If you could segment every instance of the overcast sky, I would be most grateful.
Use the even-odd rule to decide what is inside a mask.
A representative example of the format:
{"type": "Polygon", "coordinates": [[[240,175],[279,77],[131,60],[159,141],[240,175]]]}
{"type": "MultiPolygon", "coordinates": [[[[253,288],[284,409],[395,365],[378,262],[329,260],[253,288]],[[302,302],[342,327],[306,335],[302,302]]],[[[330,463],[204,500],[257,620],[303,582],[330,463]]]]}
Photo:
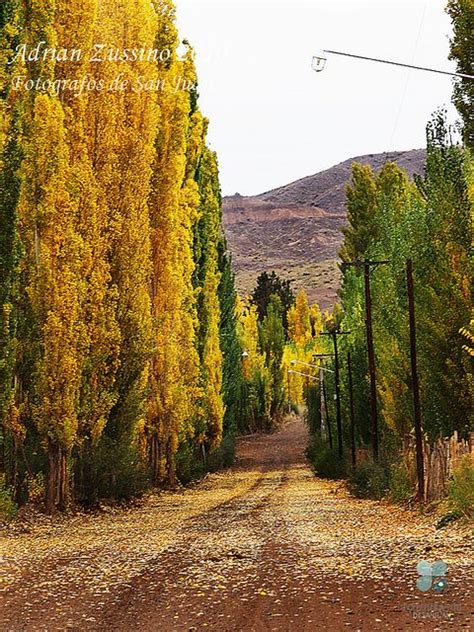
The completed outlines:
{"type": "Polygon", "coordinates": [[[209,142],[219,155],[223,194],[256,194],[324,169],[348,158],[363,154],[424,147],[425,126],[432,112],[440,106],[448,106],[452,120],[456,115],[450,103],[452,86],[450,77],[331,56],[323,73],[311,71],[312,54],[323,48],[337,50],[448,70],[455,70],[454,63],[448,60],[450,21],[444,11],[445,1],[348,1],[330,0],[296,1],[176,0],[180,34],[196,48],[201,109],[210,119],[209,142]]]}

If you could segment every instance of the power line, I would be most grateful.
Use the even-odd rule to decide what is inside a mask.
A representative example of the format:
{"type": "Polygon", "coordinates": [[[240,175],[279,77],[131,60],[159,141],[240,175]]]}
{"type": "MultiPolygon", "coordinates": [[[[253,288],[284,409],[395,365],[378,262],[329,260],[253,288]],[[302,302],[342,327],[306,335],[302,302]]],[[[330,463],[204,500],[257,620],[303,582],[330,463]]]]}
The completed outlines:
{"type": "Polygon", "coordinates": [[[347,335],[351,332],[341,331],[334,329],[333,331],[327,332],[322,332],[321,335],[326,335],[332,338],[334,350],[335,382],[336,406],[336,418],[338,438],[338,449],[339,457],[342,458],[343,456],[342,422],[341,415],[340,388],[339,365],[339,361],[337,339],[337,335],[347,335]]]}
{"type": "MultiPolygon", "coordinates": [[[[408,88],[411,73],[409,68],[407,74],[399,106],[392,131],[389,144],[389,153],[391,151],[395,135],[401,115],[402,111],[408,88]]],[[[421,35],[422,28],[424,21],[426,12],[427,2],[425,2],[413,50],[411,58],[411,62],[413,65],[418,47],[419,40],[421,35]]]]}
{"type": "MultiPolygon", "coordinates": [[[[331,54],[380,63],[429,72],[451,76],[460,77],[466,79],[474,80],[474,75],[445,71],[427,67],[419,66],[377,58],[330,50],[324,49],[323,53],[331,54]]],[[[324,64],[320,63],[326,59],[321,56],[313,56],[313,69],[317,71],[323,70],[324,64]]]]}

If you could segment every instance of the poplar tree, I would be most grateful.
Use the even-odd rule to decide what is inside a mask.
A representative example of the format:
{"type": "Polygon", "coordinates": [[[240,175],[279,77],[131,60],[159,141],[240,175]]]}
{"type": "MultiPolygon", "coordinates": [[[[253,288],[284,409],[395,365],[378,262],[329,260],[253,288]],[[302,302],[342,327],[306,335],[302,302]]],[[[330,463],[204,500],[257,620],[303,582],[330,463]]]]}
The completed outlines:
{"type": "MultiPolygon", "coordinates": [[[[104,474],[111,483],[104,483],[109,494],[118,494],[123,477],[132,477],[140,462],[140,452],[146,411],[146,400],[150,361],[153,348],[151,306],[149,293],[151,252],[148,202],[158,122],[157,97],[155,92],[134,91],[138,78],[156,80],[158,71],[153,64],[139,61],[126,63],[110,61],[92,66],[93,78],[108,87],[118,78],[127,84],[125,90],[92,90],[87,96],[85,107],[85,132],[87,147],[97,188],[97,197],[92,209],[83,218],[88,236],[87,271],[88,288],[84,314],[88,325],[81,392],[82,452],[86,457],[90,454],[89,446],[99,446],[96,460],[103,461],[109,471],[104,474]]],[[[141,0],[132,3],[118,3],[110,1],[98,3],[93,41],[105,41],[112,47],[133,49],[139,41],[145,48],[154,46],[156,31],[156,16],[151,3],[141,0]]],[[[83,470],[83,486],[88,487],[88,465],[83,470]]]]}
{"type": "Polygon", "coordinates": [[[371,166],[354,163],[352,167],[352,175],[350,184],[346,188],[346,201],[348,225],[342,229],[344,240],[339,254],[343,261],[352,261],[363,258],[370,246],[376,238],[377,233],[376,216],[376,187],[371,166]]]}
{"type": "MultiPolygon", "coordinates": [[[[474,0],[449,0],[446,9],[452,21],[453,29],[453,36],[451,40],[450,59],[457,62],[457,72],[473,76],[474,72],[474,0]]],[[[462,118],[463,124],[463,137],[465,145],[472,150],[474,149],[474,83],[472,79],[462,78],[454,78],[453,102],[462,118]]]]}
{"type": "MultiPolygon", "coordinates": [[[[23,124],[26,131],[24,158],[21,169],[22,186],[18,208],[20,235],[25,247],[22,280],[24,313],[22,317],[25,321],[21,352],[31,371],[25,372],[19,377],[22,409],[32,418],[47,447],[48,473],[46,488],[46,503],[49,511],[66,505],[68,494],[68,459],[77,435],[77,419],[76,402],[80,379],[80,364],[79,341],[81,334],[80,305],[80,266],[81,238],[78,233],[69,188],[70,176],[68,143],[64,109],[57,95],[38,92],[22,95],[23,124]]],[[[27,17],[27,32],[32,41],[44,41],[52,47],[56,41],[55,25],[56,5],[50,1],[30,7],[27,17]]],[[[28,78],[55,79],[55,63],[48,60],[28,64],[26,70],[28,78]]]]}
{"type": "MultiPolygon", "coordinates": [[[[68,134],[70,181],[77,230],[82,238],[80,261],[81,266],[80,297],[80,314],[82,326],[80,345],[81,384],[79,389],[77,410],[78,418],[76,491],[82,499],[90,501],[97,495],[97,481],[91,471],[92,460],[100,460],[95,451],[107,423],[112,408],[118,398],[115,381],[118,365],[120,333],[116,317],[117,293],[111,283],[110,242],[111,214],[101,187],[102,171],[99,164],[93,160],[101,150],[101,136],[97,126],[96,108],[104,105],[93,91],[86,90],[80,96],[66,90],[61,95],[68,134]]],[[[79,49],[82,53],[82,62],[62,63],[56,66],[56,78],[81,81],[92,71],[88,63],[99,25],[97,0],[88,0],[84,2],[58,2],[55,23],[58,41],[68,50],[79,49]]],[[[97,68],[98,76],[103,69],[97,68]]]]}
{"type": "Polygon", "coordinates": [[[301,289],[298,293],[296,297],[295,303],[288,312],[288,335],[290,340],[299,345],[303,346],[310,341],[312,337],[311,326],[311,316],[306,293],[304,289],[301,289]]]}
{"type": "MultiPolygon", "coordinates": [[[[160,95],[160,127],[156,142],[156,157],[153,167],[153,177],[149,200],[151,230],[152,260],[151,298],[154,321],[154,343],[147,420],[147,433],[149,440],[149,455],[153,483],[174,485],[176,481],[176,454],[181,441],[194,435],[195,425],[196,403],[201,396],[199,358],[196,346],[196,316],[194,290],[192,284],[194,268],[192,245],[193,227],[198,218],[199,196],[198,187],[194,177],[196,153],[186,153],[191,117],[191,101],[189,91],[164,90],[160,95]]],[[[192,74],[188,58],[186,62],[177,59],[176,50],[178,43],[173,10],[165,10],[169,3],[160,3],[158,46],[165,41],[172,54],[169,63],[160,69],[160,76],[170,85],[174,84],[178,77],[192,74]]],[[[196,137],[202,138],[195,126],[196,137]]]]}
{"type": "Polygon", "coordinates": [[[240,421],[240,430],[254,432],[259,429],[268,429],[272,426],[271,408],[272,404],[271,375],[265,356],[261,349],[259,339],[259,325],[257,308],[249,299],[243,302],[238,298],[236,310],[238,317],[238,334],[243,352],[242,365],[244,381],[242,403],[242,417],[240,421]]]}
{"type": "Polygon", "coordinates": [[[48,479],[46,491],[47,510],[53,511],[56,505],[63,509],[68,495],[67,460],[75,441],[78,427],[76,403],[80,380],[79,340],[81,333],[79,288],[81,240],[75,229],[75,217],[67,187],[69,178],[68,151],[65,137],[64,114],[58,98],[39,93],[35,99],[32,116],[32,134],[27,146],[23,170],[23,186],[19,209],[22,237],[26,247],[27,279],[26,290],[39,339],[34,341],[36,347],[35,378],[31,394],[31,411],[40,434],[47,440],[48,458],[48,479]]]}
{"type": "Polygon", "coordinates": [[[264,319],[259,325],[259,343],[271,376],[271,402],[270,413],[272,420],[279,414],[284,399],[283,390],[283,378],[282,363],[285,340],[285,335],[282,317],[282,305],[279,297],[272,294],[264,319]]]}
{"type": "Polygon", "coordinates": [[[200,326],[199,330],[200,346],[205,389],[206,441],[211,448],[218,446],[222,436],[224,409],[222,398],[222,365],[223,361],[219,335],[221,314],[218,292],[221,275],[219,271],[218,247],[221,236],[221,203],[216,155],[205,147],[200,160],[198,181],[201,199],[198,231],[200,235],[200,255],[198,263],[200,296],[198,313],[200,326]]]}
{"type": "Polygon", "coordinates": [[[9,0],[2,4],[0,12],[0,265],[0,469],[7,473],[9,482],[16,492],[17,482],[18,456],[19,445],[24,438],[25,430],[20,421],[14,382],[14,376],[16,363],[19,269],[21,249],[18,233],[18,223],[17,208],[21,184],[19,172],[22,158],[21,133],[21,109],[18,100],[11,94],[10,85],[12,74],[17,68],[10,65],[15,46],[19,43],[22,16],[19,2],[9,0]]]}
{"type": "Polygon", "coordinates": [[[223,433],[233,434],[237,431],[241,417],[244,413],[242,407],[243,385],[242,358],[243,350],[238,335],[238,319],[236,311],[237,294],[235,289],[234,276],[232,269],[231,258],[227,250],[225,239],[222,235],[219,244],[219,263],[220,281],[218,294],[219,298],[221,315],[220,326],[220,342],[223,358],[222,370],[223,374],[222,394],[224,406],[223,433]]]}

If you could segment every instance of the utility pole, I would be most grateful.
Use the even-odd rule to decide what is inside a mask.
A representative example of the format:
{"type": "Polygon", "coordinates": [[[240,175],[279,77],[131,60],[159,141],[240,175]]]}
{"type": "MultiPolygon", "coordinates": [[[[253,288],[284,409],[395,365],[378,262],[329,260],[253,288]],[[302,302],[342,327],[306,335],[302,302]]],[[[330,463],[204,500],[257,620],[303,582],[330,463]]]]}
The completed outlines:
{"type": "Polygon", "coordinates": [[[342,332],[336,328],[329,332],[322,332],[322,335],[327,335],[332,338],[334,350],[335,372],[335,383],[336,405],[336,419],[338,438],[338,449],[339,457],[342,458],[343,456],[342,424],[341,413],[340,390],[339,361],[337,339],[337,335],[346,335],[351,332],[342,332]]]}
{"type": "Polygon", "coordinates": [[[319,402],[320,408],[321,430],[321,437],[325,440],[327,436],[327,420],[325,415],[324,398],[323,388],[324,376],[324,371],[320,367],[319,374],[319,402]]]}
{"type": "Polygon", "coordinates": [[[331,451],[333,447],[331,423],[328,407],[327,400],[327,395],[325,382],[323,377],[322,388],[322,395],[324,399],[324,403],[325,415],[327,423],[328,431],[329,444],[331,451]]]}
{"type": "Polygon", "coordinates": [[[422,431],[421,422],[421,412],[419,384],[417,365],[416,334],[416,326],[413,277],[413,267],[412,260],[408,259],[406,263],[407,290],[408,296],[410,335],[410,350],[414,414],[415,435],[416,447],[416,454],[418,487],[417,500],[424,500],[424,472],[423,449],[422,431]]]}
{"type": "MultiPolygon", "coordinates": [[[[332,448],[332,442],[331,431],[329,423],[329,419],[327,413],[327,404],[325,403],[324,372],[334,373],[334,371],[323,366],[321,363],[315,364],[300,360],[292,359],[291,364],[292,366],[299,364],[306,366],[304,367],[314,368],[319,370],[319,378],[312,376],[310,378],[315,380],[319,379],[320,393],[320,404],[321,426],[321,434],[325,436],[324,419],[324,411],[326,412],[326,416],[328,423],[328,431],[330,447],[332,448]]],[[[289,370],[287,375],[294,374],[298,374],[306,377],[306,396],[309,400],[308,383],[308,374],[293,370],[289,370]]],[[[335,354],[313,354],[313,360],[322,360],[328,357],[333,357],[335,354]]]]}
{"type": "Polygon", "coordinates": [[[372,308],[372,304],[370,282],[370,265],[365,261],[364,268],[365,307],[366,311],[366,328],[367,346],[370,381],[371,424],[373,444],[373,452],[374,460],[377,461],[379,456],[379,444],[378,427],[377,404],[376,377],[376,370],[375,353],[373,339],[372,308]]]}
{"type": "Polygon", "coordinates": [[[327,405],[324,381],[324,371],[333,372],[333,371],[322,366],[322,361],[330,357],[334,357],[334,354],[330,353],[321,353],[317,354],[313,354],[313,360],[320,360],[319,368],[320,404],[321,428],[321,433],[323,438],[326,439],[326,430],[327,432],[327,436],[329,440],[329,445],[332,450],[332,437],[327,405]]]}
{"type": "Polygon", "coordinates": [[[353,388],[352,368],[352,364],[351,353],[348,351],[347,358],[348,369],[349,387],[350,409],[351,426],[350,427],[351,448],[352,466],[354,469],[356,465],[356,455],[355,432],[355,413],[354,409],[353,388]]]}
{"type": "Polygon", "coordinates": [[[379,438],[378,427],[377,404],[376,375],[376,369],[375,354],[373,338],[372,311],[372,305],[370,281],[370,272],[372,267],[389,263],[389,261],[372,261],[366,260],[362,262],[358,261],[343,263],[342,268],[353,266],[359,269],[363,266],[364,272],[365,310],[366,334],[370,384],[370,397],[371,427],[373,458],[377,463],[379,456],[379,438]]]}

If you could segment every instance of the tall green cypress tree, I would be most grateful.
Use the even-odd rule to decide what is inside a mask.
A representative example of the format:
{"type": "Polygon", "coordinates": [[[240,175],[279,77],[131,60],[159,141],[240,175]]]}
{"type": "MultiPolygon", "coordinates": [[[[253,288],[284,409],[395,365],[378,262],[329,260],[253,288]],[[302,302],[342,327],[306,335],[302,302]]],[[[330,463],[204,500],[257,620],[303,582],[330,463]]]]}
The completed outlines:
{"type": "Polygon", "coordinates": [[[227,252],[225,239],[222,238],[219,245],[219,268],[221,276],[219,287],[219,297],[221,313],[220,334],[220,341],[223,354],[223,399],[225,407],[224,426],[224,435],[235,432],[238,426],[239,417],[242,413],[242,393],[243,383],[242,360],[242,349],[237,333],[236,294],[235,285],[230,256],[227,252]]]}
{"type": "Polygon", "coordinates": [[[285,333],[282,316],[283,312],[281,300],[278,295],[271,295],[266,314],[259,326],[259,341],[261,350],[265,357],[266,364],[269,369],[271,377],[271,403],[270,412],[272,420],[276,418],[280,412],[284,400],[283,385],[283,376],[282,361],[285,342],[285,333]]]}
{"type": "Polygon", "coordinates": [[[16,349],[19,263],[21,249],[17,231],[17,208],[21,184],[19,171],[22,159],[21,138],[21,109],[18,104],[10,99],[10,73],[7,65],[12,52],[19,41],[20,22],[21,18],[20,3],[15,0],[8,0],[0,7],[0,105],[1,129],[5,131],[5,136],[0,139],[0,331],[0,430],[1,458],[0,471],[5,469],[11,483],[15,484],[17,466],[16,454],[23,432],[18,420],[15,398],[14,378],[16,349]]]}

